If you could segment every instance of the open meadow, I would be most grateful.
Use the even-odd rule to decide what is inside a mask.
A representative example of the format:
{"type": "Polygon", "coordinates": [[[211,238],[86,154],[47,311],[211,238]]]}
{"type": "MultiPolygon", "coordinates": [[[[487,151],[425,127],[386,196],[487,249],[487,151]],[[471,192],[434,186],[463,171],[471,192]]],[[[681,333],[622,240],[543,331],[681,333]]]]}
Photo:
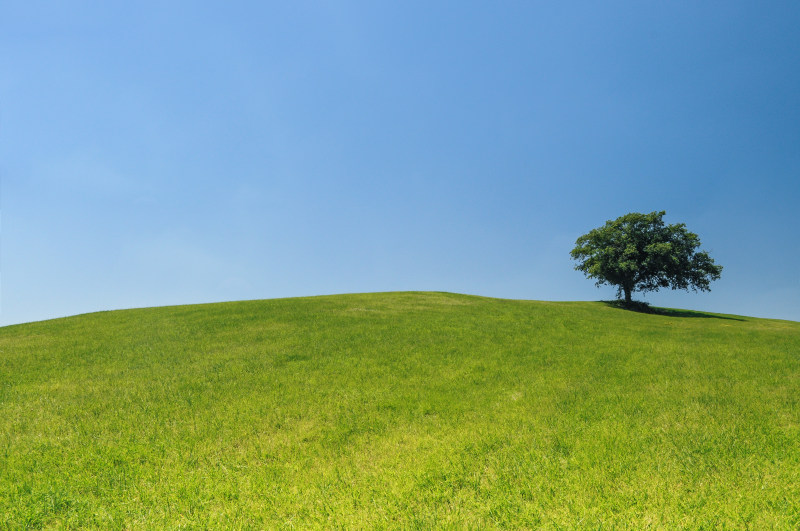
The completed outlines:
{"type": "Polygon", "coordinates": [[[107,529],[388,528],[711,528],[796,529],[800,527],[800,323],[674,310],[651,314],[627,311],[602,302],[546,302],[503,300],[455,294],[422,292],[348,295],[226,303],[105,312],[0,328],[0,529],[100,528],[107,529]]]}

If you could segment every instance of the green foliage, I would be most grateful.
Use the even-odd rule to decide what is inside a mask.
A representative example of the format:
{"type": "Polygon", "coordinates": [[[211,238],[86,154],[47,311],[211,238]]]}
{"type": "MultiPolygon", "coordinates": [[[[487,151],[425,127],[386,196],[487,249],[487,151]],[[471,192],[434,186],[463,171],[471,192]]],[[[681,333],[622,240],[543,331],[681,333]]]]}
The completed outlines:
{"type": "Polygon", "coordinates": [[[663,310],[660,314],[624,311],[600,302],[558,303],[501,300],[442,293],[389,293],[259,301],[108,312],[0,328],[0,529],[800,529],[800,323],[663,310]]]}
{"type": "Polygon", "coordinates": [[[575,248],[571,252],[572,259],[578,261],[575,269],[581,271],[589,278],[595,279],[597,285],[607,284],[618,287],[618,297],[624,294],[626,302],[631,302],[631,294],[635,291],[647,292],[665,288],[708,291],[710,282],[719,279],[722,269],[706,252],[696,250],[701,245],[697,235],[688,231],[684,224],[665,225],[662,219],[666,212],[662,211],[647,214],[631,213],[606,222],[604,226],[594,229],[577,239],[575,248]]]}

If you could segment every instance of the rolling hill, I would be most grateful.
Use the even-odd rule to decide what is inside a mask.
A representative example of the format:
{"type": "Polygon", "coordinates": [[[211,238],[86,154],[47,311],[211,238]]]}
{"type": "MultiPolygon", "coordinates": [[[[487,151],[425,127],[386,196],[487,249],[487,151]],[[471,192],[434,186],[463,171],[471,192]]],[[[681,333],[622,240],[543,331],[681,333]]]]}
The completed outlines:
{"type": "Polygon", "coordinates": [[[547,302],[502,300],[455,294],[414,292],[330,296],[113,311],[0,328],[0,528],[9,528],[561,528],[800,528],[800,323],[676,310],[637,314],[602,302],[547,302]]]}

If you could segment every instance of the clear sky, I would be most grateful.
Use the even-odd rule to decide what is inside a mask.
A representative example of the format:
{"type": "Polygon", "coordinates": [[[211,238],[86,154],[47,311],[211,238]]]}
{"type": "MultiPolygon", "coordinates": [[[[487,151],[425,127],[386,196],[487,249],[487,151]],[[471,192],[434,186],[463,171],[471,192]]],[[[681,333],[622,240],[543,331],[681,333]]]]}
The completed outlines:
{"type": "Polygon", "coordinates": [[[666,223],[685,222],[725,271],[710,293],[660,292],[643,298],[656,305],[800,320],[800,1],[651,2],[436,1],[149,2],[3,0],[0,4],[0,130],[2,325],[93,311],[146,306],[373,291],[432,290],[521,299],[594,300],[614,298],[613,287],[598,288],[575,269],[568,255],[579,235],[627,212],[666,210],[666,223]]]}

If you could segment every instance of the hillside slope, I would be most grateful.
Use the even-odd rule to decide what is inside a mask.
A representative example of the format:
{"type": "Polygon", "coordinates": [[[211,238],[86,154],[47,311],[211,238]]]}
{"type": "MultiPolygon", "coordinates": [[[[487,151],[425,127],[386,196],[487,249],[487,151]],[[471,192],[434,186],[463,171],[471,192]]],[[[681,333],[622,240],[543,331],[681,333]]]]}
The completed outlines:
{"type": "Polygon", "coordinates": [[[0,328],[0,527],[194,528],[550,527],[800,527],[800,323],[677,311],[657,315],[628,312],[602,303],[512,301],[442,293],[387,293],[257,301],[108,312],[0,328]]]}

